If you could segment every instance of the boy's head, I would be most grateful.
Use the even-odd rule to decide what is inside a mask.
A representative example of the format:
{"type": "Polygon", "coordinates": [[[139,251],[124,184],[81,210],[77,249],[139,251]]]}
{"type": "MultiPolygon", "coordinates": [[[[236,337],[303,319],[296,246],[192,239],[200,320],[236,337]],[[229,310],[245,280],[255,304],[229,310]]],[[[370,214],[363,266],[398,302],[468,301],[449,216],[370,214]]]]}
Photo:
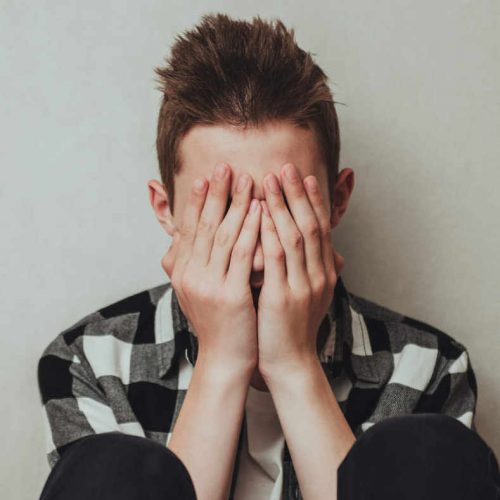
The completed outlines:
{"type": "MultiPolygon", "coordinates": [[[[311,174],[318,177],[323,197],[330,209],[332,227],[336,226],[346,209],[354,184],[352,169],[345,169],[339,173],[340,136],[337,115],[325,73],[314,63],[310,55],[298,47],[294,39],[294,30],[287,30],[281,21],[266,22],[257,16],[250,22],[232,19],[223,14],[203,15],[200,25],[176,39],[165,67],[156,69],[163,95],[158,121],[156,145],[162,184],[154,180],[148,182],[151,203],[162,226],[171,236],[182,221],[182,213],[194,179],[199,176],[210,177],[216,164],[226,162],[232,169],[231,194],[239,173],[246,172],[253,178],[253,197],[264,199],[263,177],[272,171],[280,178],[280,168],[287,162],[293,162],[303,178],[311,174]]],[[[252,276],[254,282],[261,281],[263,270],[262,248],[259,241],[255,252],[252,276]]]]}

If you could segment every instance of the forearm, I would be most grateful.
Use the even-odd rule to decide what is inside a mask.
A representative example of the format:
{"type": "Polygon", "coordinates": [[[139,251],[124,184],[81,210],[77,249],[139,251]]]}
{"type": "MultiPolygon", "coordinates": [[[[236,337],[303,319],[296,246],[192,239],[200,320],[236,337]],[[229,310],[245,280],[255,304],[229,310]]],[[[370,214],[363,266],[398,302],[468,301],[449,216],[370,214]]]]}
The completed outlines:
{"type": "Polygon", "coordinates": [[[244,406],[252,371],[245,368],[235,368],[210,361],[200,354],[197,359],[187,393],[176,422],[168,447],[174,451],[184,463],[192,478],[198,500],[209,499],[224,499],[228,497],[240,428],[243,416],[244,406]]]}
{"type": "Polygon", "coordinates": [[[280,369],[267,374],[264,378],[273,398],[294,465],[303,496],[306,500],[327,499],[335,500],[337,496],[337,469],[356,439],[344,417],[318,358],[291,369],[280,369]]]}

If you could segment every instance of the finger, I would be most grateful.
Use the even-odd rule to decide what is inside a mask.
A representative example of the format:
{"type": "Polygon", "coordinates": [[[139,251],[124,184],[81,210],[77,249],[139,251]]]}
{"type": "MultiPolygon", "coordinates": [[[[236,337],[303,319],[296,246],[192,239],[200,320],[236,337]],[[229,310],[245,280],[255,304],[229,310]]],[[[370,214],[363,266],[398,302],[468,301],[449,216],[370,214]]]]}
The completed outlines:
{"type": "Polygon", "coordinates": [[[263,253],[264,263],[264,287],[271,289],[271,292],[278,293],[283,292],[285,287],[289,287],[287,278],[286,259],[285,253],[279,239],[275,225],[269,211],[266,201],[261,200],[262,209],[262,213],[260,229],[260,236],[263,253]]]}
{"type": "Polygon", "coordinates": [[[214,238],[214,242],[210,258],[209,264],[212,268],[215,275],[222,277],[226,275],[231,258],[231,253],[240,233],[243,224],[247,215],[251,200],[252,186],[252,177],[247,174],[241,174],[238,179],[229,209],[222,222],[217,230],[214,238]],[[239,183],[243,179],[247,183],[243,186],[239,183]]]}
{"type": "Polygon", "coordinates": [[[337,272],[335,264],[334,253],[331,237],[330,219],[326,204],[322,196],[318,181],[315,176],[311,175],[306,177],[303,181],[306,191],[319,223],[320,229],[320,236],[322,253],[325,272],[330,286],[335,286],[337,272]]]}
{"type": "Polygon", "coordinates": [[[176,230],[172,239],[169,247],[166,253],[162,258],[162,266],[170,278],[171,279],[176,259],[177,249],[178,251],[179,232],[180,231],[176,230]]]}
{"type": "Polygon", "coordinates": [[[227,278],[228,286],[241,287],[241,282],[249,284],[255,248],[258,238],[260,225],[261,211],[260,203],[257,199],[253,199],[250,205],[240,232],[236,242],[232,248],[232,250],[227,278]]]}
{"type": "Polygon", "coordinates": [[[345,258],[337,251],[333,247],[333,252],[335,264],[335,268],[337,276],[340,275],[340,274],[344,267],[345,263],[345,258]]]}
{"type": "Polygon", "coordinates": [[[211,178],[209,188],[203,208],[199,218],[193,245],[193,256],[197,263],[202,266],[206,266],[209,261],[213,245],[214,236],[225,214],[230,184],[231,171],[227,164],[221,163],[215,168],[211,178]],[[220,166],[222,170],[218,170],[220,166]]]}
{"type": "Polygon", "coordinates": [[[311,283],[324,279],[325,275],[325,267],[323,261],[322,252],[321,229],[317,214],[311,205],[311,201],[306,192],[298,171],[293,163],[286,163],[280,171],[281,181],[289,208],[296,225],[303,237],[306,269],[311,283]]]}
{"type": "Polygon", "coordinates": [[[305,262],[303,236],[297,227],[291,214],[286,206],[279,182],[274,173],[269,173],[264,180],[266,203],[268,208],[286,257],[287,280],[292,289],[302,289],[310,285],[305,262]]]}
{"type": "Polygon", "coordinates": [[[191,256],[199,218],[206,198],[207,180],[204,176],[196,178],[193,184],[186,207],[184,210],[181,224],[179,227],[179,239],[176,250],[178,257],[173,272],[183,274],[185,267],[191,256]]]}

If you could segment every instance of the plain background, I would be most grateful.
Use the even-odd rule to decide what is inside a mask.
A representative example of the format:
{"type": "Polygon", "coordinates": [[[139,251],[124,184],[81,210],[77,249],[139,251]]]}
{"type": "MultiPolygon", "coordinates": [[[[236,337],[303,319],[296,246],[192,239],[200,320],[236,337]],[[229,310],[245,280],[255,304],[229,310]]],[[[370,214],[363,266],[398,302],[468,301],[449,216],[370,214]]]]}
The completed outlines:
{"type": "Polygon", "coordinates": [[[36,372],[37,359],[50,340],[84,315],[121,298],[168,280],[159,263],[170,241],[153,216],[146,184],[151,177],[159,179],[154,142],[160,95],[155,89],[153,67],[162,63],[176,35],[197,23],[203,13],[220,12],[250,20],[253,15],[279,18],[296,30],[296,38],[328,74],[340,120],[342,144],[340,168],[354,168],[356,184],[349,209],[339,229],[334,232],[334,242],[347,260],[343,275],[350,291],[438,327],[466,345],[480,386],[477,419],[480,435],[500,454],[499,330],[500,298],[499,236],[500,128],[500,3],[496,1],[294,1],[121,1],[106,0],[34,2],[5,0],[0,3],[1,169],[1,339],[2,451],[0,461],[0,498],[36,499],[48,474],[36,372]]]}

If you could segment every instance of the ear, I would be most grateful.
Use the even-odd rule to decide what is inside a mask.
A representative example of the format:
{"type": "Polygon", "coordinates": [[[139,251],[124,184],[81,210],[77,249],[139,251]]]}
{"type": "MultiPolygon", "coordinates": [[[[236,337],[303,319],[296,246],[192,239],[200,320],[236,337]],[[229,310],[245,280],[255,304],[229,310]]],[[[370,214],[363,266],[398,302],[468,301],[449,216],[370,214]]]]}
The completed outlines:
{"type": "Polygon", "coordinates": [[[354,171],[350,168],[344,168],[337,176],[334,191],[333,203],[331,208],[330,219],[330,226],[332,230],[335,227],[339,224],[342,217],[346,211],[349,203],[351,194],[354,188],[354,171]]]}
{"type": "Polygon", "coordinates": [[[169,204],[167,197],[165,186],[156,180],[152,179],[147,183],[149,194],[150,203],[158,221],[165,231],[172,237],[173,237],[177,229],[169,204]]]}

